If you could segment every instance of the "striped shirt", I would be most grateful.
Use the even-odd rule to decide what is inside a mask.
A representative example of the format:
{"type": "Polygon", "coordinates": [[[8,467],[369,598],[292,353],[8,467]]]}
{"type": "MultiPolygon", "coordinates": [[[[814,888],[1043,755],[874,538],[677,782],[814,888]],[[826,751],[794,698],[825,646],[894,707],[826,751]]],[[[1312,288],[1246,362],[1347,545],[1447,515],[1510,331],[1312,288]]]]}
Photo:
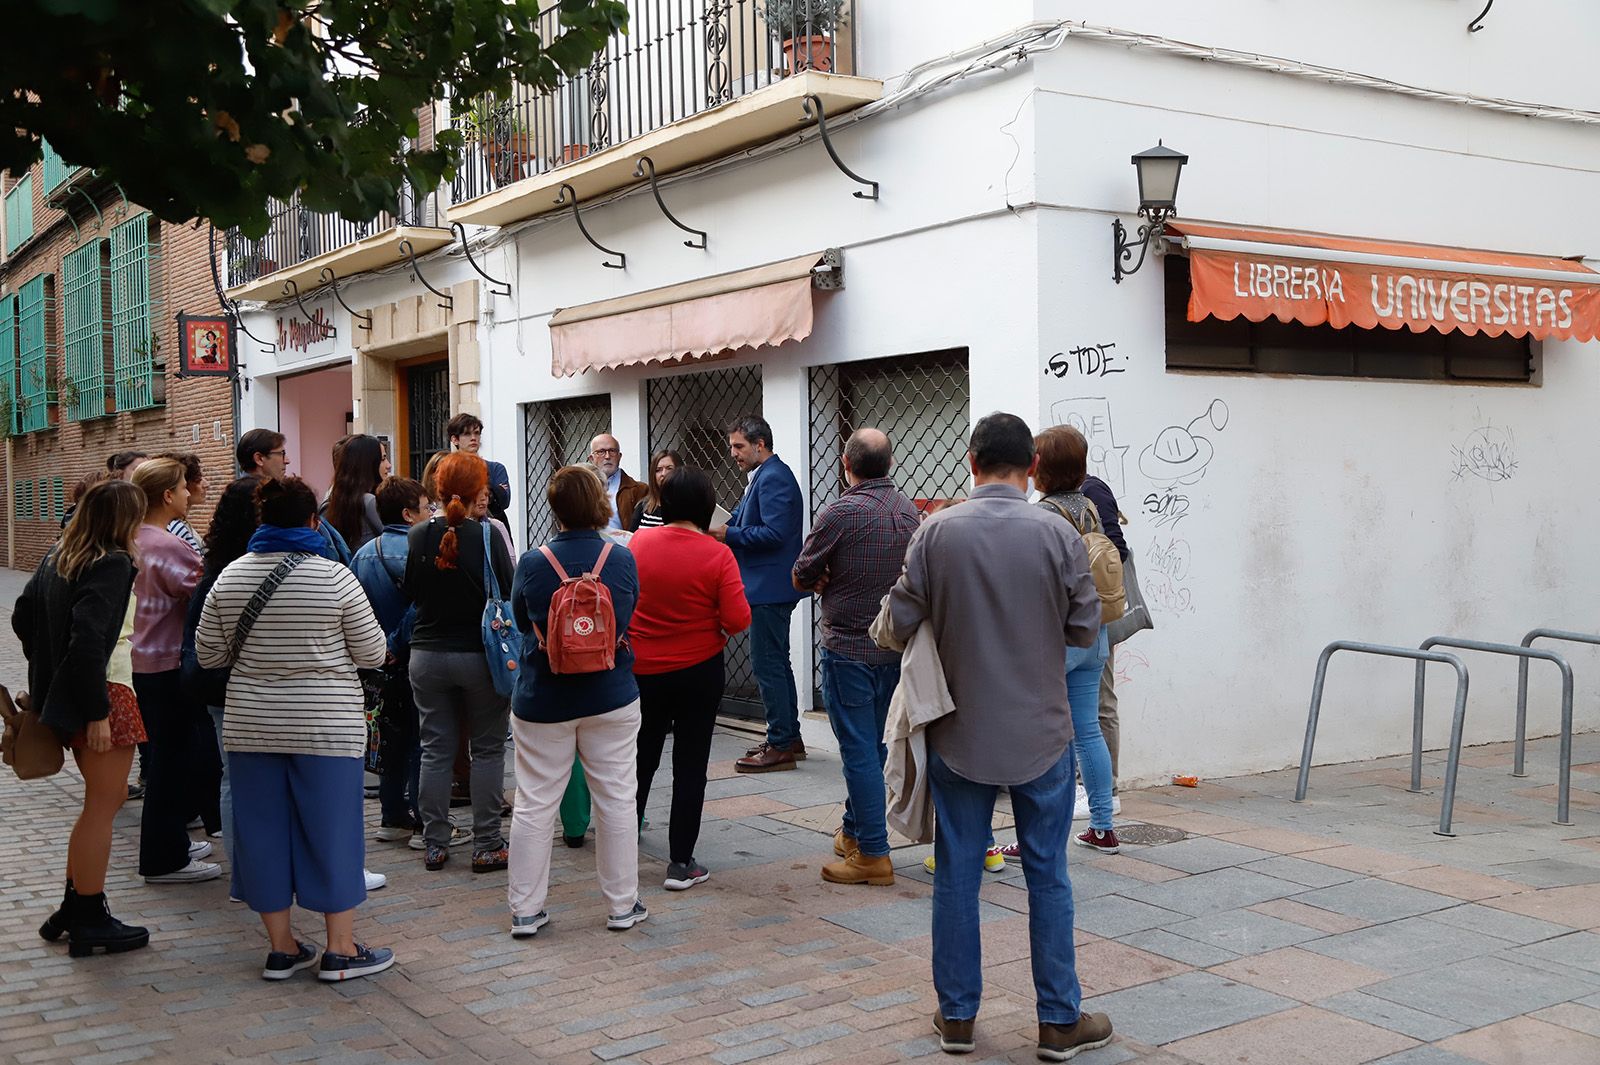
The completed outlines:
{"type": "Polygon", "coordinates": [[[167,531],[180,538],[204,558],[206,552],[202,542],[185,518],[173,518],[166,526],[167,531]]]}
{"type": "Polygon", "coordinates": [[[198,662],[207,669],[233,666],[227,688],[223,743],[227,751],[360,757],[367,747],[364,701],[356,669],[381,667],[386,657],[386,638],[355,575],[344,566],[316,556],[304,558],[275,591],[250,632],[235,661],[228,647],[246,605],[284,556],[284,552],[247,554],[221,571],[205,602],[195,637],[198,662]]]}

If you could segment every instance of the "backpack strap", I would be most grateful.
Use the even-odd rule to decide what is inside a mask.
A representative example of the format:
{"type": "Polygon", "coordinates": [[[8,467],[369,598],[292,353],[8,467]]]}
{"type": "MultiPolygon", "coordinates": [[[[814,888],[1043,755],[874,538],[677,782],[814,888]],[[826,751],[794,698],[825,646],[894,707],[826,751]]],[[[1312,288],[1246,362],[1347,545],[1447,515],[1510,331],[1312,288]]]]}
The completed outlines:
{"type": "Polygon", "coordinates": [[[282,559],[257,589],[241,614],[230,644],[230,657],[236,661],[253,627],[278,587],[299,564],[310,556],[304,552],[294,552],[282,559]]]}
{"type": "Polygon", "coordinates": [[[541,545],[539,550],[548,561],[561,582],[565,582],[571,579],[564,568],[548,545],[541,545]]]}
{"type": "Polygon", "coordinates": [[[598,579],[601,572],[605,565],[613,546],[613,542],[608,540],[604,545],[591,571],[585,575],[598,579]]]}

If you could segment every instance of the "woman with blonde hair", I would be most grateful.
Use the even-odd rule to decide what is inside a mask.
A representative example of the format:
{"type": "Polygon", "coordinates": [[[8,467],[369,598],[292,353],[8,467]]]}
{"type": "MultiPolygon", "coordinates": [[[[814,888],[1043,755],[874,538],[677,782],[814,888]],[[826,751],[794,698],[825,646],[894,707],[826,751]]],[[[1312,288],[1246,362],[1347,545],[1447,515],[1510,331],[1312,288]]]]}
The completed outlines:
{"type": "Polygon", "coordinates": [[[410,531],[402,591],[417,609],[411,644],[410,675],[418,711],[422,754],[418,799],[423,828],[425,869],[440,870],[448,859],[453,827],[448,817],[452,775],[460,730],[465,729],[471,754],[470,788],[473,817],[473,872],[490,872],[507,868],[508,851],[501,824],[508,700],[495,689],[483,646],[482,617],[489,595],[485,572],[490,566],[501,591],[510,587],[514,568],[507,544],[484,524],[490,495],[487,462],[469,452],[458,452],[442,457],[435,470],[432,498],[443,504],[443,512],[410,531]]]}
{"type": "Polygon", "coordinates": [[[147,737],[132,685],[133,590],[135,578],[135,536],[146,510],[144,493],[125,481],[110,481],[91,486],[58,545],[46,555],[15,604],[11,622],[27,657],[29,687],[34,706],[71,748],[84,780],[83,806],[68,841],[65,891],[61,906],[38,930],[48,942],[68,934],[70,955],[81,958],[101,948],[112,954],[146,946],[148,930],[124,924],[110,915],[104,890],[115,816],[124,801],[135,747],[147,737]]]}
{"type": "Polygon", "coordinates": [[[136,534],[139,564],[134,590],[137,603],[132,641],[133,684],[149,738],[146,757],[146,793],[142,812],[139,871],[147,883],[181,883],[208,880],[220,876],[220,865],[203,861],[212,851],[208,841],[191,842],[186,831],[192,796],[189,784],[196,716],[202,712],[182,691],[180,666],[183,631],[191,600],[204,572],[200,555],[166,527],[176,518],[186,518],[190,498],[184,463],[169,457],[141,462],[130,481],[146,495],[146,515],[136,534]]]}

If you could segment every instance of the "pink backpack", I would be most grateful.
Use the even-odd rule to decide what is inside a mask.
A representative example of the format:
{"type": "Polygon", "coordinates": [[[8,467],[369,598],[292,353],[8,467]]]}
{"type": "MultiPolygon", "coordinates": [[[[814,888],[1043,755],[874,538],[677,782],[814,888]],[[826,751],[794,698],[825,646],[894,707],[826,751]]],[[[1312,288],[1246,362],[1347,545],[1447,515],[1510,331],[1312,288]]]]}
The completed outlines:
{"type": "Polygon", "coordinates": [[[576,674],[608,671],[614,668],[618,635],[610,590],[599,578],[613,545],[609,542],[604,545],[592,570],[575,577],[569,575],[547,545],[539,548],[562,582],[550,600],[546,633],[533,626],[541,650],[546,653],[552,674],[576,674]]]}

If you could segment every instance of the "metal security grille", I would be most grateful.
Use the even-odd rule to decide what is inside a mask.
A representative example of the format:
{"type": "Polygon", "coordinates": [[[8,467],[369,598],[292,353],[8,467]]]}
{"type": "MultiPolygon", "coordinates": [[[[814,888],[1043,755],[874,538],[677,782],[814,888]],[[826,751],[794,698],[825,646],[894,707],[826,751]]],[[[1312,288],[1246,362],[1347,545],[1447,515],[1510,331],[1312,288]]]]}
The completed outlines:
{"type": "MultiPolygon", "coordinates": [[[[970,384],[966,348],[815,367],[810,372],[811,498],[812,514],[839,497],[845,487],[842,458],[845,441],[859,427],[875,427],[889,435],[896,461],[891,474],[902,491],[925,513],[934,503],[965,495],[969,479],[966,455],[970,416],[970,384]]],[[[813,612],[813,668],[820,685],[820,620],[813,612]]]]}
{"type": "Polygon", "coordinates": [[[19,431],[28,432],[45,429],[49,424],[50,383],[48,377],[50,346],[48,340],[47,318],[53,302],[46,297],[46,284],[52,275],[41,274],[28,281],[21,289],[18,304],[18,343],[20,359],[19,431]]]}
{"type": "Polygon", "coordinates": [[[116,409],[120,411],[145,409],[158,405],[156,339],[152,326],[153,306],[157,301],[152,290],[153,261],[159,257],[159,245],[150,238],[156,224],[150,215],[142,214],[114,228],[110,237],[111,292],[111,328],[116,409]]]}
{"type": "Polygon", "coordinates": [[[17,299],[15,294],[2,294],[0,298],[0,421],[3,421],[6,434],[18,432],[17,377],[17,299]]]}
{"type": "Polygon", "coordinates": [[[557,531],[553,517],[545,501],[545,491],[552,474],[564,466],[588,460],[591,440],[597,435],[610,430],[612,413],[610,394],[528,403],[524,408],[525,527],[530,548],[547,542],[557,531]]]}
{"type": "MultiPolygon", "coordinates": [[[[746,479],[728,456],[725,428],[734,418],[747,413],[762,414],[762,390],[760,366],[745,366],[651,379],[646,383],[649,452],[670,448],[682,454],[686,463],[704,469],[711,478],[718,502],[731,511],[743,494],[746,479]]],[[[723,710],[740,716],[765,718],[750,659],[748,633],[730,639],[725,655],[727,679],[723,710]]],[[[648,470],[649,456],[641,456],[641,468],[648,470]]]]}
{"type": "Polygon", "coordinates": [[[94,239],[64,256],[62,271],[63,332],[65,364],[62,375],[61,399],[70,420],[84,420],[105,415],[105,359],[106,325],[104,313],[105,240],[94,239]]]}
{"type": "Polygon", "coordinates": [[[427,464],[434,454],[448,450],[449,445],[446,430],[450,416],[449,403],[449,363],[445,361],[408,368],[407,373],[408,432],[410,465],[409,476],[420,481],[427,464]]]}

